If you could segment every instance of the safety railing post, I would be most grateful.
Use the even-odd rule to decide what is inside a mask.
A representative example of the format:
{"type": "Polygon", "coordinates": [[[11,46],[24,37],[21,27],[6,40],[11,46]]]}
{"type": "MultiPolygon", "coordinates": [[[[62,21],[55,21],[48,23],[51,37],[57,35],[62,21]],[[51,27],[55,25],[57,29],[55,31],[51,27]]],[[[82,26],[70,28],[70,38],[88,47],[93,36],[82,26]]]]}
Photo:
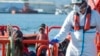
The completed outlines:
{"type": "Polygon", "coordinates": [[[49,27],[47,25],[46,32],[47,36],[50,36],[48,35],[49,33],[49,27]]]}
{"type": "Polygon", "coordinates": [[[5,43],[2,43],[2,56],[6,56],[5,52],[6,48],[5,47],[5,43]]]}
{"type": "Polygon", "coordinates": [[[56,42],[54,45],[54,56],[58,56],[58,46],[56,42]]]}

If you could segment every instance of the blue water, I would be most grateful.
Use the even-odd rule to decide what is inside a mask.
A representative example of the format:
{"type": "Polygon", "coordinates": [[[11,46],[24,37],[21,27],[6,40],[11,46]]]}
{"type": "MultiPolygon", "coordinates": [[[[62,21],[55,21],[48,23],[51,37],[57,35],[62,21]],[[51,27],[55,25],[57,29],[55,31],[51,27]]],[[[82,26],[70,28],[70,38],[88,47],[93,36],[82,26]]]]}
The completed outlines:
{"type": "MultiPolygon", "coordinates": [[[[43,23],[44,23],[48,26],[61,26],[62,25],[64,20],[65,20],[66,16],[67,15],[61,15],[47,14],[0,14],[0,19],[1,19],[0,21],[0,25],[8,25],[6,24],[16,25],[20,27],[21,31],[25,34],[33,33],[34,31],[37,32],[39,28],[39,26],[43,23]]],[[[52,30],[54,31],[56,32],[51,32],[53,33],[49,34],[49,35],[52,39],[53,37],[56,33],[54,33],[57,32],[58,31],[52,30]]]]}

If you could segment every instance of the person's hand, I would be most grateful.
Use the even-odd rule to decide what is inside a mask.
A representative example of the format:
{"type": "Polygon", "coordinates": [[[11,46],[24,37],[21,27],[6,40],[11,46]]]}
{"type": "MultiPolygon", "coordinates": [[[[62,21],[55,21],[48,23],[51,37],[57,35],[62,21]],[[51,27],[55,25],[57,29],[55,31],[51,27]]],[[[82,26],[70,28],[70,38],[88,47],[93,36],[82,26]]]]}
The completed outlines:
{"type": "Polygon", "coordinates": [[[50,44],[54,45],[52,44],[57,43],[60,41],[57,39],[52,39],[50,42],[50,44]]]}

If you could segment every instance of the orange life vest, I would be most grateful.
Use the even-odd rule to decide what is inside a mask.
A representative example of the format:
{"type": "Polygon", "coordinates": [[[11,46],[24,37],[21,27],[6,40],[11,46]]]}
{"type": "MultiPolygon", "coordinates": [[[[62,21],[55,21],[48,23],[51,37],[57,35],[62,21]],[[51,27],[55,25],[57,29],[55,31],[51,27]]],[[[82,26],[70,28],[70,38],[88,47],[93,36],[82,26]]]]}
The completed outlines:
{"type": "MultiPolygon", "coordinates": [[[[92,8],[88,7],[87,12],[85,17],[86,17],[84,28],[84,30],[89,30],[90,29],[90,25],[91,15],[91,9],[92,8]]],[[[74,18],[74,25],[75,23],[74,28],[75,32],[76,30],[80,30],[80,24],[79,20],[80,22],[79,18],[79,14],[77,13],[75,13],[74,18]]]]}

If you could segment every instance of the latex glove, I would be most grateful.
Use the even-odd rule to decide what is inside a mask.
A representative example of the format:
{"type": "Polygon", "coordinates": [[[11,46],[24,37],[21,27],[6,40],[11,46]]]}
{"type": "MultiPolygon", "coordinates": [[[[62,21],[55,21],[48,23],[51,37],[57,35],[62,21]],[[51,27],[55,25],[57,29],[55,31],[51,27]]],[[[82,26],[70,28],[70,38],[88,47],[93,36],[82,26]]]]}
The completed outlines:
{"type": "Polygon", "coordinates": [[[50,44],[54,45],[52,44],[57,43],[60,41],[57,39],[52,39],[50,42],[50,44]]]}

